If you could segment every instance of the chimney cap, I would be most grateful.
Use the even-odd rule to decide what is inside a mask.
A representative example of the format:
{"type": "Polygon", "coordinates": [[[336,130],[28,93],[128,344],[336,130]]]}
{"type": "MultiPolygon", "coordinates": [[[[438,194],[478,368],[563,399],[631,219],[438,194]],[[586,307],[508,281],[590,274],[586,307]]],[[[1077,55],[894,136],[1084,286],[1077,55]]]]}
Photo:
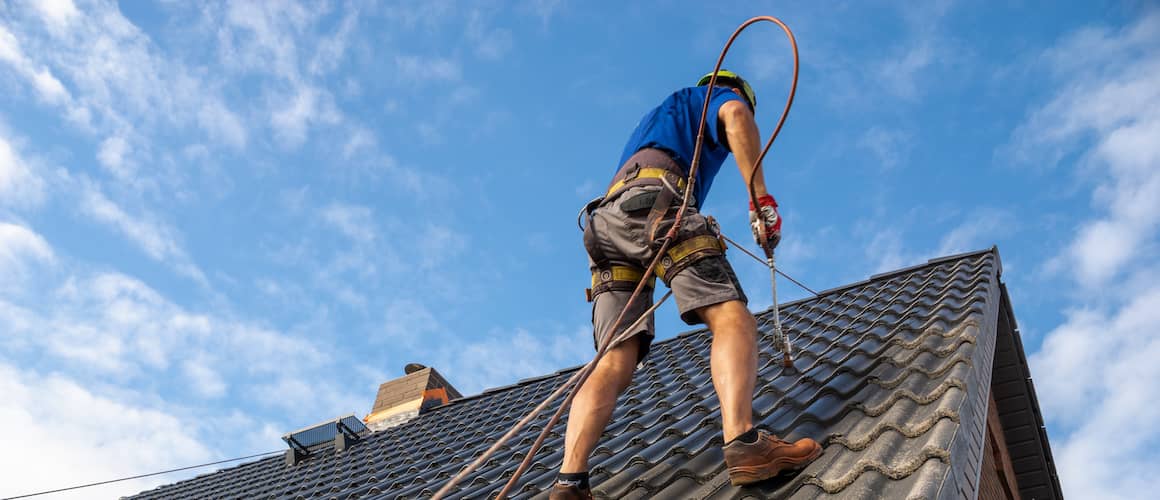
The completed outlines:
{"type": "Polygon", "coordinates": [[[408,363],[404,368],[405,374],[411,374],[428,368],[424,365],[419,363],[408,363]]]}

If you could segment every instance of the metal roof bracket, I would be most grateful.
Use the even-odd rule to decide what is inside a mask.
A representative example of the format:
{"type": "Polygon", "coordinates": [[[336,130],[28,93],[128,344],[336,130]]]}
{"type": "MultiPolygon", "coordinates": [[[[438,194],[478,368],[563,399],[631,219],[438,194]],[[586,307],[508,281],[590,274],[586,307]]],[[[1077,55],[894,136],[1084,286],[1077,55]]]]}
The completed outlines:
{"type": "Polygon", "coordinates": [[[334,439],[334,449],[338,452],[344,451],[349,447],[361,439],[360,434],[345,424],[341,418],[335,420],[337,432],[334,439]]]}
{"type": "Polygon", "coordinates": [[[309,450],[299,442],[292,436],[284,437],[284,439],[291,448],[286,452],[285,459],[286,465],[291,466],[297,465],[301,460],[309,456],[309,450]]]}

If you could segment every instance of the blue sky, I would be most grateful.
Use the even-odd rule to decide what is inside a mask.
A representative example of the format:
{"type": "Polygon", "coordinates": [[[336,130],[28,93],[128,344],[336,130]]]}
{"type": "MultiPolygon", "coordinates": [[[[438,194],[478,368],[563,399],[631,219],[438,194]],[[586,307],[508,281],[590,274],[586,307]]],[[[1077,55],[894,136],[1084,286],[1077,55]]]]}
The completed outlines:
{"type": "MultiPolygon", "coordinates": [[[[751,15],[777,14],[796,30],[803,66],[795,107],[764,168],[785,219],[780,268],[820,290],[940,256],[998,245],[1065,491],[1076,498],[1128,497],[1160,488],[1159,470],[1160,312],[1160,14],[1144,2],[894,3],[655,2],[497,1],[338,2],[0,1],[0,395],[0,426],[5,432],[0,496],[279,449],[281,433],[348,412],[367,413],[378,385],[415,360],[436,367],[466,394],[581,363],[592,355],[584,255],[574,221],[577,209],[605,185],[631,128],[654,102],[709,70],[729,33],[751,15]]],[[[759,96],[758,124],[769,133],[788,89],[788,45],[778,30],[759,25],[735,45],[726,65],[750,78],[759,96]]],[[[704,206],[733,238],[748,242],[745,191],[730,159],[704,206]]],[[[771,303],[766,269],[735,252],[733,262],[757,310],[771,303]]],[[[166,477],[87,490],[76,497],[118,496],[182,477],[166,477]]],[[[667,304],[657,318],[660,339],[687,330],[667,304]]],[[[779,297],[789,301],[807,294],[781,281],[779,297]]]]}

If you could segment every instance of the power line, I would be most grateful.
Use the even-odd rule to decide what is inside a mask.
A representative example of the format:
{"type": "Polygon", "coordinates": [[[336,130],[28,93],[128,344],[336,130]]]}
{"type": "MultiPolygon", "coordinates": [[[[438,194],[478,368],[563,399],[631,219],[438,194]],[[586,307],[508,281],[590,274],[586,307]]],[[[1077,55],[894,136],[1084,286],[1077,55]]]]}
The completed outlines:
{"type": "Polygon", "coordinates": [[[284,452],[281,450],[269,452],[201,464],[145,474],[91,483],[63,488],[26,494],[4,498],[0,500],[12,500],[85,488],[113,483],[159,475],[225,463],[266,456],[284,452]]]}
{"type": "MultiPolygon", "coordinates": [[[[719,233],[723,237],[736,248],[740,250],[762,264],[768,267],[769,264],[758,256],[747,249],[746,248],[723,233],[719,233]]],[[[776,272],[793,283],[816,296],[820,294],[819,293],[805,285],[778,269],[776,272]]]]}

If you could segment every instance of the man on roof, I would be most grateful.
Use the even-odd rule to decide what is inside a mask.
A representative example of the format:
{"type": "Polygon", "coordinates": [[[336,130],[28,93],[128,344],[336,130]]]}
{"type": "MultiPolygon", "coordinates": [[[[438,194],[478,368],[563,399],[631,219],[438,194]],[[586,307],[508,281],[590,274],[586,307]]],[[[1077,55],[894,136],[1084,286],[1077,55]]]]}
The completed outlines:
{"type": "MultiPolygon", "coordinates": [[[[710,99],[702,148],[692,196],[675,240],[655,272],[673,291],[682,320],[691,325],[705,323],[712,332],[711,375],[721,408],[725,460],[733,485],[750,484],[804,467],[822,453],[819,443],[806,437],[790,443],[753,424],[752,405],[757,366],[757,325],[738,280],[724,254],[714,223],[698,212],[726,158],[732,151],[744,182],[752,178],[757,204],[750,203],[750,222],[759,244],[774,246],[780,241],[781,221],[774,198],[767,192],[761,165],[754,165],[760,153],[760,137],[754,118],[756,98],[751,86],[738,74],[721,69],[710,97],[710,74],[701,78],[695,86],[677,90],[644,116],[630,137],[606,194],[586,206],[587,220],[584,237],[592,278],[594,340],[599,345],[614,338],[652,305],[652,282],[630,306],[617,332],[610,331],[660,245],[656,243],[671,228],[682,199],[705,100],[710,99]]],[[[615,346],[611,346],[573,400],[567,426],[562,467],[550,496],[551,500],[591,499],[587,462],[612,414],[617,397],[629,386],[636,367],[646,358],[655,332],[651,316],[615,346]]]]}

